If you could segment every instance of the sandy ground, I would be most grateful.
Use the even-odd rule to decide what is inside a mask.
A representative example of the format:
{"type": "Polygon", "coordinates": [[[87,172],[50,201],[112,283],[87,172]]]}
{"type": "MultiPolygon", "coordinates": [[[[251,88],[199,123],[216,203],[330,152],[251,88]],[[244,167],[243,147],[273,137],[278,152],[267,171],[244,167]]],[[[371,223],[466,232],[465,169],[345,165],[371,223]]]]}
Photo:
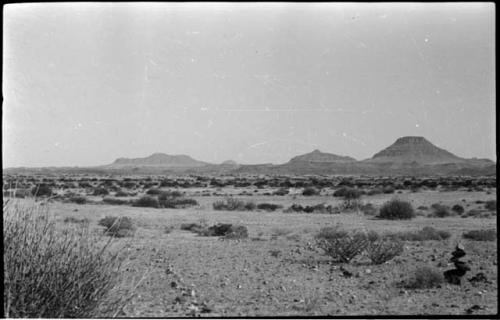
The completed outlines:
{"type": "MultiPolygon", "coordinates": [[[[436,218],[418,217],[409,221],[387,221],[353,213],[330,214],[302,214],[277,212],[229,212],[212,210],[211,203],[220,197],[195,197],[201,206],[189,209],[159,209],[90,204],[86,205],[68,204],[56,202],[49,205],[60,221],[69,216],[90,218],[92,226],[105,216],[130,216],[138,227],[134,237],[118,239],[114,245],[128,251],[129,257],[123,272],[123,290],[139,279],[143,280],[121,315],[127,317],[174,317],[198,315],[206,317],[235,316],[271,316],[417,314],[466,314],[466,310],[476,305],[471,314],[497,314],[497,242],[478,242],[461,239],[462,233],[467,230],[496,228],[496,218],[436,218]],[[341,265],[332,263],[320,250],[310,246],[315,233],[325,226],[332,226],[339,223],[346,229],[359,229],[389,232],[420,229],[428,225],[451,232],[451,238],[443,241],[405,242],[404,254],[382,265],[370,265],[366,258],[360,257],[344,267],[354,275],[346,278],[340,270],[341,265]],[[463,243],[467,254],[463,259],[470,264],[472,270],[465,275],[462,286],[444,284],[438,289],[408,290],[397,285],[418,266],[427,265],[442,271],[452,268],[448,261],[457,242],[463,243]],[[249,228],[249,238],[244,240],[224,240],[214,237],[201,237],[179,228],[182,223],[202,221],[213,224],[218,222],[240,224],[249,228]],[[484,273],[490,282],[473,284],[468,279],[480,272],[484,273]],[[168,234],[165,229],[171,226],[176,228],[168,234]]],[[[474,201],[496,199],[496,193],[488,195],[484,192],[460,192],[428,192],[364,197],[363,201],[378,205],[396,196],[411,201],[415,207],[441,202],[446,205],[461,204],[467,209],[483,206],[474,201]]],[[[292,203],[305,204],[339,204],[337,199],[330,197],[258,196],[249,197],[239,196],[238,199],[281,204],[288,208],[292,203]]]]}

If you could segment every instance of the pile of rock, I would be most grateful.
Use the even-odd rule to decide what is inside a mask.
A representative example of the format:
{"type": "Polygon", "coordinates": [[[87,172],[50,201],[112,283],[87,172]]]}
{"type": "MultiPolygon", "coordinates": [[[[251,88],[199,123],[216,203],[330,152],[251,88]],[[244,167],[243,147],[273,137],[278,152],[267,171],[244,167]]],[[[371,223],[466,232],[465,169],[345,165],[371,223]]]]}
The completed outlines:
{"type": "Polygon", "coordinates": [[[448,270],[444,272],[444,276],[447,282],[452,284],[461,285],[461,279],[466,273],[470,268],[467,263],[459,260],[466,255],[464,248],[460,243],[456,247],[455,251],[452,252],[452,258],[449,260],[454,263],[455,269],[448,270]]]}

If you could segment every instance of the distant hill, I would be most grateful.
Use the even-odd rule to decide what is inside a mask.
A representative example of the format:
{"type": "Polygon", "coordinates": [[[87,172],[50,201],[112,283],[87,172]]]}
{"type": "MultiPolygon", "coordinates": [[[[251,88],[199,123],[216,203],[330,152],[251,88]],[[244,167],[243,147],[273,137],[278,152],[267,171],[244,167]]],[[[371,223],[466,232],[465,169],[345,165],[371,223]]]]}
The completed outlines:
{"type": "Polygon", "coordinates": [[[377,153],[370,159],[366,160],[368,162],[374,162],[381,163],[385,162],[394,163],[409,163],[428,164],[451,163],[463,162],[465,160],[443,149],[437,147],[423,137],[409,136],[399,138],[390,146],[377,153]]]}
{"type": "Polygon", "coordinates": [[[355,162],[356,159],[346,156],[341,156],[334,154],[328,153],[324,153],[316,149],[310,153],[305,154],[297,156],[291,159],[288,163],[300,163],[304,162],[313,163],[325,162],[330,163],[336,163],[355,162]]]}
{"type": "Polygon", "coordinates": [[[129,167],[147,167],[170,168],[185,168],[202,167],[208,165],[208,163],[196,160],[186,155],[170,155],[162,153],[156,153],[144,158],[122,158],[116,159],[113,163],[109,165],[103,166],[103,168],[114,169],[121,169],[129,167]]]}

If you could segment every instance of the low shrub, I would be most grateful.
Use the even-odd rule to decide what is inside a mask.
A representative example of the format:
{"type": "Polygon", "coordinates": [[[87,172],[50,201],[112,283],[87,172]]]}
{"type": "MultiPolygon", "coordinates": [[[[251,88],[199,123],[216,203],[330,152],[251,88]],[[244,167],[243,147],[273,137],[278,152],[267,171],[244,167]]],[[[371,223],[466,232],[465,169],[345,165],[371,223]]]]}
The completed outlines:
{"type": "Polygon", "coordinates": [[[147,189],[146,194],[151,195],[158,195],[162,193],[162,191],[160,189],[156,188],[152,188],[148,190],[147,189]]]}
{"type": "Polygon", "coordinates": [[[464,207],[458,204],[456,204],[450,209],[457,214],[462,215],[460,214],[464,213],[465,209],[463,208],[464,207]]]}
{"type": "Polygon", "coordinates": [[[198,203],[196,200],[188,198],[170,198],[163,200],[159,200],[159,206],[165,208],[184,208],[198,205],[198,203]]]}
{"type": "Polygon", "coordinates": [[[199,232],[198,231],[206,228],[206,225],[202,225],[197,223],[183,223],[182,225],[181,223],[180,229],[183,230],[195,232],[199,232]]]}
{"type": "Polygon", "coordinates": [[[289,193],[289,189],[285,188],[281,188],[279,189],[274,192],[273,191],[273,195],[283,196],[288,194],[289,193]]]}
{"type": "Polygon", "coordinates": [[[161,201],[161,199],[174,198],[178,198],[183,196],[183,195],[180,191],[176,190],[169,190],[165,191],[161,191],[158,195],[158,197],[161,201]]]}
{"type": "Polygon", "coordinates": [[[311,206],[303,206],[298,204],[294,204],[288,208],[283,212],[288,213],[295,212],[316,213],[324,213],[333,214],[340,213],[339,209],[330,205],[326,206],[325,204],[319,204],[311,206]]]}
{"type": "Polygon", "coordinates": [[[85,204],[87,202],[87,198],[83,196],[74,196],[69,199],[70,202],[80,204],[85,204]]]}
{"type": "Polygon", "coordinates": [[[368,203],[366,204],[360,204],[358,208],[366,215],[372,216],[376,214],[377,211],[373,205],[374,204],[368,203]]]}
{"type": "Polygon", "coordinates": [[[408,279],[404,285],[407,289],[426,289],[440,286],[444,281],[443,275],[440,271],[428,266],[420,266],[415,270],[413,275],[408,279]]]}
{"type": "Polygon", "coordinates": [[[129,195],[130,194],[121,190],[120,190],[115,193],[115,197],[128,197],[129,195]]]}
{"type": "Polygon", "coordinates": [[[373,195],[381,194],[385,191],[383,189],[379,188],[373,188],[369,190],[365,193],[370,196],[373,195]]]}
{"type": "Polygon", "coordinates": [[[378,217],[382,219],[388,219],[392,220],[403,219],[410,219],[414,217],[415,213],[411,203],[397,199],[393,199],[383,205],[380,209],[378,217]]]}
{"type": "Polygon", "coordinates": [[[32,191],[32,195],[36,197],[43,197],[47,196],[49,197],[53,195],[53,191],[51,187],[45,184],[40,184],[40,185],[33,187],[31,193],[32,191]]]}
{"type": "Polygon", "coordinates": [[[342,187],[334,192],[333,195],[335,197],[341,197],[347,200],[351,200],[360,198],[362,194],[360,190],[354,188],[348,187],[342,187]]]}
{"type": "Polygon", "coordinates": [[[95,196],[99,196],[108,195],[109,193],[109,192],[106,188],[100,187],[98,187],[94,189],[92,194],[95,196]]]}
{"type": "Polygon", "coordinates": [[[484,208],[490,211],[496,211],[497,209],[497,201],[495,200],[490,200],[486,202],[484,207],[486,207],[484,208]]]}
{"type": "Polygon", "coordinates": [[[337,227],[327,227],[321,229],[315,237],[316,241],[316,245],[324,251],[326,255],[330,256],[335,262],[349,263],[353,258],[365,250],[369,243],[369,240],[366,234],[359,232],[350,233],[337,227]]]}
{"type": "Polygon", "coordinates": [[[114,205],[124,205],[129,204],[129,201],[121,199],[106,197],[102,199],[102,201],[107,204],[114,205]]]}
{"type": "Polygon", "coordinates": [[[385,262],[390,260],[399,255],[403,252],[403,244],[400,240],[385,239],[381,239],[373,234],[369,238],[370,240],[366,248],[367,256],[369,257],[373,264],[381,264],[385,262]]]}
{"type": "Polygon", "coordinates": [[[383,188],[383,193],[386,194],[391,194],[395,192],[395,191],[394,187],[390,186],[387,186],[383,188]]]}
{"type": "Polygon", "coordinates": [[[302,195],[305,196],[312,196],[319,195],[321,190],[319,190],[313,187],[307,187],[303,190],[302,195]]]}
{"type": "Polygon", "coordinates": [[[159,203],[157,198],[152,197],[148,196],[143,196],[135,201],[133,204],[134,207],[148,207],[157,208],[159,207],[159,203]]]}
{"type": "Polygon", "coordinates": [[[450,211],[448,207],[440,204],[434,203],[431,207],[433,210],[433,212],[428,216],[433,217],[442,218],[451,216],[454,215],[450,211]]]}
{"type": "Polygon", "coordinates": [[[461,217],[465,218],[470,217],[476,217],[474,218],[480,217],[483,212],[480,210],[476,209],[472,209],[462,214],[461,217]]]}
{"type": "Polygon", "coordinates": [[[136,228],[133,223],[132,219],[129,217],[117,217],[107,216],[100,220],[97,224],[105,227],[104,233],[111,236],[116,237],[123,237],[132,236],[136,228]]]}
{"type": "Polygon", "coordinates": [[[236,199],[232,198],[227,198],[225,201],[219,200],[213,203],[213,209],[216,210],[238,211],[250,211],[254,210],[256,207],[255,203],[249,202],[244,203],[246,202],[236,199]]]}
{"type": "Polygon", "coordinates": [[[444,230],[438,230],[432,227],[426,225],[422,230],[416,231],[410,232],[412,231],[393,233],[387,234],[386,237],[403,241],[422,241],[435,240],[439,241],[448,239],[451,235],[450,233],[444,230]]]}
{"type": "Polygon", "coordinates": [[[74,217],[67,217],[62,221],[65,223],[83,224],[89,224],[90,222],[91,221],[87,218],[83,218],[81,219],[74,217]]]}
{"type": "Polygon", "coordinates": [[[248,230],[246,226],[227,224],[220,223],[207,228],[206,227],[198,229],[195,228],[191,230],[197,233],[202,236],[216,236],[223,237],[229,239],[242,239],[248,237],[248,230]]]}
{"type": "Polygon", "coordinates": [[[261,203],[257,205],[257,209],[261,210],[270,211],[275,211],[275,210],[283,208],[283,206],[275,204],[267,203],[261,203]]]}
{"type": "Polygon", "coordinates": [[[494,229],[489,229],[485,230],[473,230],[466,232],[463,234],[463,238],[476,241],[495,241],[497,237],[497,231],[494,229]]]}

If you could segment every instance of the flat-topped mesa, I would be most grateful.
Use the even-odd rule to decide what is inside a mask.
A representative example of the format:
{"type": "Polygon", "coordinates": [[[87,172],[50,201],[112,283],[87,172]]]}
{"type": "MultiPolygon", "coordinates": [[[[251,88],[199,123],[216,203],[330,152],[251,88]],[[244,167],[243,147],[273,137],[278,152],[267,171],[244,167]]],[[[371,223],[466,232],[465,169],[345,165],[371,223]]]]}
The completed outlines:
{"type": "Polygon", "coordinates": [[[322,163],[329,162],[355,162],[356,159],[346,156],[342,156],[334,154],[328,153],[324,153],[317,149],[316,149],[310,153],[305,154],[297,156],[291,159],[288,163],[307,162],[324,162],[322,163]]]}
{"type": "Polygon", "coordinates": [[[394,162],[399,163],[414,162],[422,164],[451,163],[461,162],[465,160],[443,149],[437,147],[423,137],[415,136],[405,136],[397,139],[392,145],[381,151],[375,154],[372,158],[367,161],[372,162],[394,162]]]}
{"type": "Polygon", "coordinates": [[[162,153],[155,153],[147,157],[141,158],[119,158],[109,166],[112,167],[144,166],[163,167],[197,167],[206,165],[206,163],[201,161],[196,160],[186,155],[170,155],[162,153]]]}

